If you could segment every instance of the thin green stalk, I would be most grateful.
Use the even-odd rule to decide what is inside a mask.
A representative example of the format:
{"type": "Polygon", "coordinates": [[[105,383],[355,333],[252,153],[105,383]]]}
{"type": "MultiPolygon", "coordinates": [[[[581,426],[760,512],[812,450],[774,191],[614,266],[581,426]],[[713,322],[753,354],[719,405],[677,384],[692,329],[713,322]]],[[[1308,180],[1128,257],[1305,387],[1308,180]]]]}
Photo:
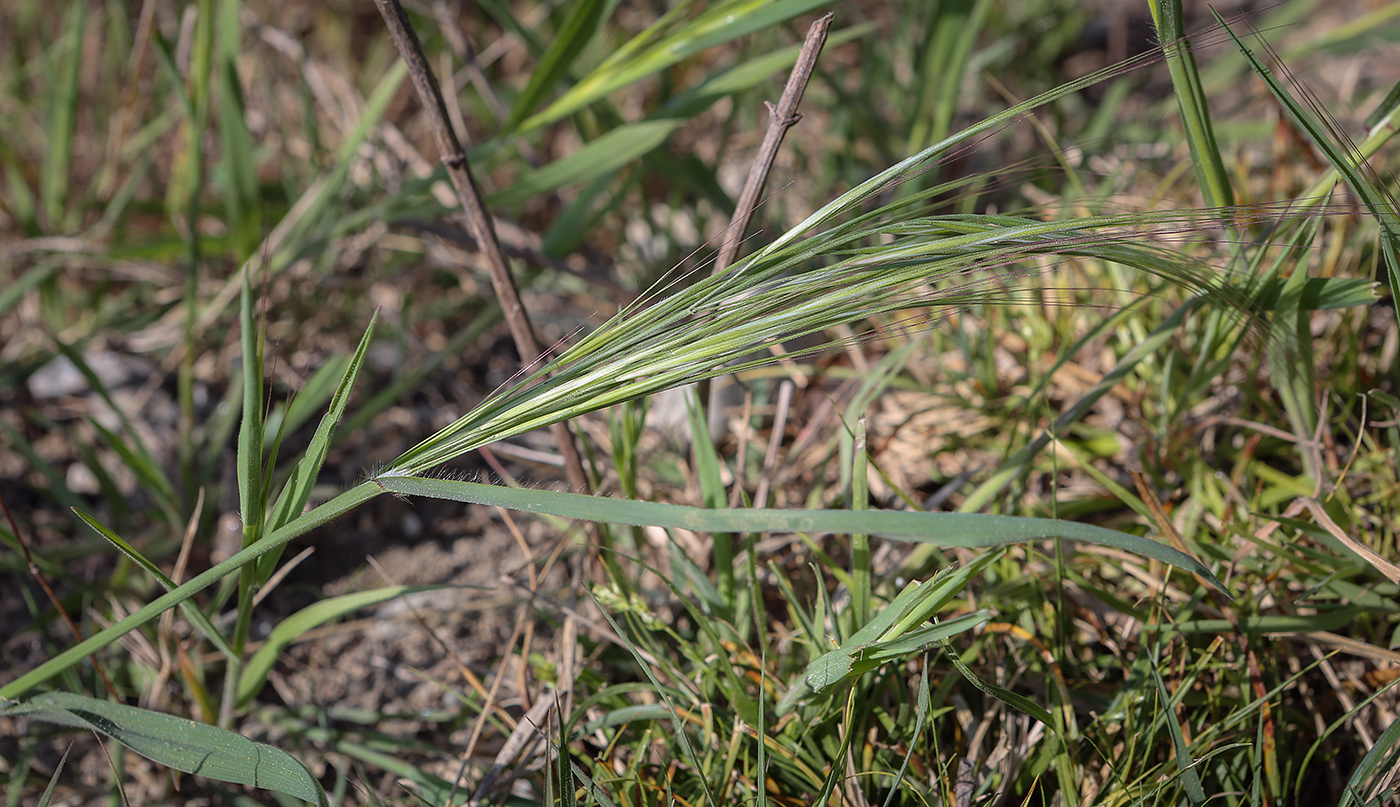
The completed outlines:
{"type": "MultiPolygon", "coordinates": [[[[198,2],[194,45],[191,58],[188,95],[193,117],[186,120],[185,169],[184,179],[186,194],[184,205],[187,248],[187,265],[185,274],[183,348],[177,380],[177,395],[180,413],[177,443],[185,500],[192,501],[197,483],[195,448],[194,364],[198,354],[196,316],[198,297],[198,271],[201,259],[199,223],[203,170],[203,139],[208,120],[213,41],[213,12],[211,0],[198,2]]],[[[173,91],[180,92],[178,85],[173,91]]]]}
{"type": "MultiPolygon", "coordinates": [[[[266,489],[263,470],[263,436],[265,424],[263,414],[263,338],[257,326],[254,303],[249,276],[246,268],[240,302],[243,373],[243,402],[236,461],[243,549],[261,542],[266,515],[266,489]]],[[[235,626],[231,643],[233,652],[229,659],[223,699],[220,712],[220,726],[229,728],[237,702],[237,685],[241,678],[256,589],[258,583],[257,564],[249,563],[240,570],[235,626]]]]}
{"type": "Polygon", "coordinates": [[[1149,5],[1166,57],[1199,185],[1203,191],[1208,206],[1222,210],[1234,204],[1234,196],[1229,177],[1215,136],[1208,105],[1189,40],[1184,30],[1181,0],[1151,0],[1149,5]]]}
{"type": "MultiPolygon", "coordinates": [[[[871,554],[869,533],[852,533],[852,609],[854,625],[863,625],[870,621],[871,595],[871,554]]],[[[852,464],[852,480],[851,509],[858,512],[868,509],[868,466],[866,420],[863,416],[857,421],[852,464]]]]}

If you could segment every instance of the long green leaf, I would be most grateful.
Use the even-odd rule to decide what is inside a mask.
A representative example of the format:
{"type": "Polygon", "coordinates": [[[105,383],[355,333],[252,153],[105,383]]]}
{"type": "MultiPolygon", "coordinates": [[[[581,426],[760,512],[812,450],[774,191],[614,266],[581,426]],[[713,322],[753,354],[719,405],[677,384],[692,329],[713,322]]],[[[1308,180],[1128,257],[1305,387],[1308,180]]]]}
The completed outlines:
{"type": "Polygon", "coordinates": [[[157,712],[70,693],[49,692],[19,701],[0,701],[0,716],[29,718],[99,733],[118,741],[145,757],[167,767],[219,781],[231,782],[281,793],[318,805],[327,805],[328,801],[317,780],[292,756],[274,747],[250,740],[235,732],[157,712]]]}
{"type": "MultiPolygon", "coordinates": [[[[365,360],[378,317],[377,311],[370,322],[333,395],[329,409],[323,417],[302,458],[296,466],[272,509],[267,526],[268,531],[274,531],[291,522],[304,508],[323,464],[338,425],[348,404],[349,396],[365,360]]],[[[258,563],[258,578],[260,583],[265,583],[271,574],[281,553],[277,551],[267,555],[258,563]]]]}
{"type": "Polygon", "coordinates": [[[392,586],[339,596],[320,601],[299,611],[279,622],[256,653],[247,662],[238,685],[237,694],[239,706],[246,706],[258,692],[282,651],[306,632],[349,613],[404,595],[453,587],[449,584],[420,586],[392,586]]]}
{"type": "Polygon", "coordinates": [[[1018,543],[1059,538],[1109,546],[1166,563],[1199,575],[1223,592],[1225,588],[1209,569],[1188,555],[1156,541],[1095,526],[1063,521],[977,514],[934,512],[743,509],[709,509],[536,490],[517,489],[453,480],[381,475],[374,482],[391,493],[481,504],[604,523],[686,529],[701,532],[797,532],[810,534],[863,532],[892,539],[950,547],[989,548],[1018,543]]]}
{"type": "Polygon", "coordinates": [[[247,268],[241,273],[243,282],[240,299],[241,340],[243,372],[242,418],[239,431],[237,457],[237,478],[240,516],[242,521],[244,547],[253,542],[263,521],[261,509],[263,414],[263,367],[262,340],[255,320],[255,309],[249,275],[247,268]]]}
{"type": "Polygon", "coordinates": [[[223,167],[222,180],[225,187],[226,203],[237,261],[246,260],[255,248],[261,236],[261,224],[256,167],[254,163],[252,138],[247,127],[242,89],[237,70],[241,24],[239,20],[240,0],[220,0],[218,14],[219,136],[223,167]]]}
{"type": "Polygon", "coordinates": [[[1172,741],[1177,769],[1189,803],[1195,807],[1204,803],[1206,799],[1196,764],[1175,713],[1181,697],[1188,688],[1184,687],[1179,689],[1176,697],[1172,697],[1168,692],[1155,664],[1149,664],[1148,668],[1152,675],[1162,706],[1162,715],[1172,741]]]}
{"type": "MultiPolygon", "coordinates": [[[[563,186],[580,185],[611,173],[663,145],[672,133],[719,100],[755,86],[793,63],[801,47],[789,47],[749,60],[713,75],[697,86],[673,97],[642,120],[615,128],[594,139],[576,151],[526,174],[489,198],[492,203],[511,204],[563,186]]],[[[833,45],[868,32],[869,25],[837,32],[829,37],[828,43],[833,45]]]]}
{"type": "Polygon", "coordinates": [[[544,110],[524,121],[517,131],[525,132],[558,120],[583,108],[609,93],[647,77],[702,51],[823,6],[828,0],[732,0],[713,5],[669,34],[651,42],[657,31],[650,29],[640,34],[631,46],[626,46],[580,81],[568,92],[544,110]]]}
{"type": "Polygon", "coordinates": [[[1234,196],[1229,177],[1215,137],[1209,109],[1189,38],[1185,35],[1181,0],[1153,0],[1150,5],[1165,52],[1198,181],[1209,207],[1225,208],[1233,204],[1234,196]]]}
{"type": "Polygon", "coordinates": [[[504,129],[511,132],[569,70],[579,55],[596,33],[610,0],[580,0],[566,6],[567,16],[554,39],[531,74],[528,84],[517,98],[504,129]]]}
{"type": "Polygon", "coordinates": [[[946,656],[965,680],[984,693],[1039,721],[1047,727],[1054,725],[1053,717],[1047,709],[1026,697],[984,680],[968,667],[949,641],[945,640],[942,644],[946,656]]]}

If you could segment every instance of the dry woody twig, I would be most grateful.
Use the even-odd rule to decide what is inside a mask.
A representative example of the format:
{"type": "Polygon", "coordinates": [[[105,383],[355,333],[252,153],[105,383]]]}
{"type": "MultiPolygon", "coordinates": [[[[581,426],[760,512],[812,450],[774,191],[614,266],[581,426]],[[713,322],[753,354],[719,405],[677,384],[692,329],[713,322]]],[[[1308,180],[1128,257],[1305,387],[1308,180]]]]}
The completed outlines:
{"type": "MultiPolygon", "coordinates": [[[[401,4],[396,0],[375,0],[398,51],[407,64],[418,95],[424,106],[444,165],[455,189],[469,228],[485,259],[493,287],[523,364],[530,365],[542,356],[491,218],[487,212],[482,194],[471,170],[468,158],[449,122],[447,111],[437,80],[429,67],[421,45],[401,4]]],[[[573,491],[586,492],[590,487],[567,424],[559,423],[550,428],[562,457],[569,486],[573,491]]]]}

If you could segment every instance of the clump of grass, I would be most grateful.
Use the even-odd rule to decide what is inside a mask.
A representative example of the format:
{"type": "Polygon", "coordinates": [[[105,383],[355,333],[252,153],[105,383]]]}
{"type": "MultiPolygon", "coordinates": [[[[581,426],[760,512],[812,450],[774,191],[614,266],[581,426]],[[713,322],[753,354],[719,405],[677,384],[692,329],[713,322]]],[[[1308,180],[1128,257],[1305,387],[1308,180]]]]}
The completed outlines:
{"type": "MultiPolygon", "coordinates": [[[[315,802],[346,799],[344,764],[328,799],[320,781],[287,752],[247,741],[228,751],[284,647],[322,623],[414,589],[395,586],[334,598],[282,619],[256,651],[250,633],[258,588],[274,585],[283,547],[386,493],[485,504],[550,516],[671,531],[662,549],[614,535],[582,668],[574,668],[578,607],[562,611],[559,671],[504,748],[544,734],[546,766],[523,769],[541,802],[891,801],[966,804],[1010,796],[1064,803],[1277,802],[1315,798],[1317,769],[1344,779],[1342,801],[1382,798],[1398,732],[1377,717],[1392,694],[1378,677],[1353,690],[1333,684],[1326,728],[1301,717],[1323,713],[1319,683],[1368,672],[1331,652],[1395,663],[1386,646],[1398,581],[1382,558],[1393,522],[1395,425],[1375,426],[1370,407],[1396,409],[1395,390],[1328,377],[1333,408],[1319,405],[1318,355],[1392,379],[1396,361],[1314,340],[1315,320],[1336,329],[1336,345],[1394,333],[1394,322],[1363,321],[1370,280],[1336,275],[1366,258],[1397,278],[1395,207],[1348,146],[1251,57],[1256,70],[1368,208],[1365,227],[1331,232],[1319,184],[1278,203],[1236,205],[1226,158],[1174,6],[1155,7],[1204,205],[1180,210],[1123,209],[1071,171],[1056,204],[997,213],[982,208],[992,182],[982,173],[948,179],[949,166],[1026,116],[1059,109],[1095,83],[1124,80],[1121,67],[1072,82],[956,130],[957,105],[939,99],[932,126],[909,137],[930,144],[856,185],[713,278],[679,272],[370,476],[333,495],[316,491],[374,346],[379,320],[307,392],[270,417],[262,368],[272,322],[256,309],[288,275],[336,267],[315,253],[391,211],[439,211],[425,179],[371,205],[353,189],[360,151],[392,102],[404,72],[387,69],[329,166],[258,245],[259,187],[238,74],[237,3],[198,6],[181,47],[155,46],[177,111],[162,122],[186,157],[169,183],[165,253],[184,260],[179,301],[132,324],[100,305],[56,346],[106,398],[102,379],[68,343],[123,326],[171,349],[181,422],[175,463],[161,462],[133,424],[90,426],[153,501],[158,519],[122,511],[117,480],[100,479],[113,516],[92,516],[19,429],[6,430],[60,499],[166,594],[147,596],[112,623],[0,686],[0,713],[96,730],[167,766],[315,802]],[[837,412],[794,500],[846,500],[848,509],[723,508],[725,470],[747,470],[695,427],[693,471],[705,508],[471,483],[441,468],[497,441],[703,379],[775,365],[751,352],[834,330],[839,348],[888,347],[875,370],[832,398],[837,412]],[[996,466],[950,488],[961,511],[996,504],[1014,516],[921,511],[913,489],[885,470],[863,419],[879,394],[897,386],[927,401],[947,383],[971,410],[1008,395],[1049,415],[969,440],[996,466]],[[75,670],[120,640],[174,641],[170,628],[144,629],[179,606],[197,636],[179,643],[183,661],[207,645],[221,660],[179,665],[183,698],[211,727],[95,697],[75,670]],[[213,484],[229,441],[241,548],[183,583],[129,537],[146,530],[207,542],[213,520],[192,492],[213,484]],[[239,374],[222,413],[200,424],[197,355],[236,297],[239,374]],[[1147,293],[1097,321],[1045,297],[1031,281],[1075,272],[1125,288],[1134,270],[1147,293]],[[200,144],[217,109],[226,238],[206,233],[200,144]],[[1021,338],[1029,377],[1009,382],[998,331],[1021,338]],[[1089,347],[1098,377],[1065,394],[1062,372],[1089,347]],[[869,535],[922,544],[898,562],[877,563],[869,535]],[[761,559],[763,534],[797,534],[806,549],[761,559]],[[211,257],[261,266],[217,283],[202,275],[211,257]],[[963,356],[964,372],[920,364],[921,346],[963,356]],[[1339,240],[1323,272],[1306,250],[1323,231],[1339,240]],[[681,531],[715,534],[710,558],[683,549],[681,531]],[[905,510],[867,508],[872,484],[902,498],[905,510]],[[295,423],[325,410],[304,448],[290,449],[295,423]],[[1056,518],[1078,508],[1113,511],[1106,526],[1056,518]],[[1133,407],[1119,430],[1097,421],[1115,398],[1133,407]],[[1127,433],[1156,449],[1102,448],[1127,433]],[[942,334],[935,326],[953,318],[982,333],[942,334]],[[1369,746],[1339,746],[1343,726],[1369,746]],[[1208,430],[1222,445],[1191,444],[1208,430]]],[[[763,12],[733,1],[689,15],[674,11],[615,48],[599,2],[560,11],[551,45],[501,7],[492,12],[539,60],[502,127],[521,136],[566,119],[592,138],[580,153],[536,169],[513,163],[534,195],[573,181],[584,189],[559,207],[563,223],[622,215],[628,185],[612,173],[644,153],[674,169],[674,155],[652,153],[657,135],[722,98],[738,98],[790,50],[722,69],[630,122],[608,93],[813,4],[783,3],[763,12]]],[[[22,225],[63,234],[82,218],[63,215],[83,14],[73,11],[46,58],[62,61],[50,130],[57,140],[36,206],[14,192],[22,225]]],[[[432,804],[472,795],[410,757],[422,750],[400,735],[348,741],[288,707],[271,718],[312,744],[400,777],[432,804]]],[[[927,17],[926,42],[945,42],[964,25],[993,25],[986,3],[927,17]]],[[[607,446],[634,491],[642,433],[634,410],[607,446]]],[[[51,295],[59,270],[39,260],[0,308],[51,295]]],[[[956,48],[923,64],[950,91],[975,55],[956,48]]],[[[141,689],[143,664],[115,650],[117,694],[141,689]]],[[[1388,96],[1361,153],[1382,148],[1398,104],[1388,96]]],[[[472,159],[510,161],[505,139],[482,145],[472,159]]],[[[815,348],[787,355],[824,380],[815,348]]],[[[531,255],[579,244],[553,230],[531,255]]],[[[1019,46],[1004,32],[978,61],[1019,46]]],[[[481,690],[480,717],[509,721],[481,690]]],[[[467,327],[424,366],[476,335],[467,327]]],[[[10,365],[25,378],[40,357],[10,365]]],[[[380,397],[349,433],[365,430],[380,397]]],[[[470,790],[491,796],[484,773],[470,790]]]]}

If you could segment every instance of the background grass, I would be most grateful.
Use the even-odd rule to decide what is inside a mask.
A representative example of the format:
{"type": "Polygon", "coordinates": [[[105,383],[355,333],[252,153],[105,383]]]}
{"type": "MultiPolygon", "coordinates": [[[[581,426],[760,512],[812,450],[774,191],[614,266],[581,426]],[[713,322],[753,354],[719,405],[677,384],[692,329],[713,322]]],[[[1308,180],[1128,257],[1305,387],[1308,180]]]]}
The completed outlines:
{"type": "MultiPolygon", "coordinates": [[[[1182,129],[1183,68],[1153,63],[1065,94],[872,196],[850,215],[913,199],[980,226],[1002,213],[1050,223],[1128,212],[1176,275],[1134,272],[1086,246],[990,260],[974,296],[923,314],[885,312],[824,333],[847,349],[748,370],[720,418],[653,418],[644,401],[575,420],[600,494],[700,506],[984,511],[1086,522],[1176,545],[1202,559],[1229,596],[1141,555],[1048,540],[990,553],[805,534],[736,534],[737,566],[716,570],[708,533],[611,528],[603,564],[568,520],[461,514],[442,505],[376,502],[316,533],[321,551],[283,577],[277,549],[102,653],[45,681],[55,692],[0,715],[7,803],[30,803],[48,786],[68,801],[283,798],[359,803],[466,800],[619,804],[849,801],[853,803],[1393,803],[1397,585],[1373,557],[1396,558],[1399,373],[1394,299],[1376,300],[1369,282],[1386,278],[1378,221],[1340,192],[1322,218],[1256,208],[1221,225],[1195,213],[1173,223],[1142,212],[1311,199],[1330,162],[1217,30],[1197,55],[1211,138],[1182,129]],[[294,756],[289,780],[260,791],[170,772],[88,738],[58,774],[77,694],[114,701],[108,721],[141,720],[132,706],[237,730],[294,756]],[[424,533],[483,542],[468,631],[423,592],[379,660],[346,652],[327,623],[406,591],[347,574],[396,543],[432,558],[424,533]],[[903,633],[888,634],[905,580],[931,581],[903,633]],[[373,682],[372,692],[297,687],[339,675],[373,682]],[[946,643],[922,619],[942,608],[942,623],[969,628],[946,643]],[[788,407],[776,379],[799,382],[788,407]]],[[[0,466],[7,508],[4,685],[74,643],[29,568],[40,570],[85,637],[132,611],[386,467],[519,370],[393,50],[371,5],[12,3],[1,10],[0,189],[0,466]]],[[[1151,45],[1148,7],[1046,2],[679,4],[427,4],[409,9],[444,82],[544,343],[577,340],[677,268],[704,268],[804,28],[818,7],[837,13],[833,33],[758,213],[752,254],[841,193],[950,134],[1151,45]]],[[[1250,16],[1339,130],[1364,143],[1385,104],[1400,12],[1392,3],[1327,4],[1293,0],[1250,16]]],[[[440,470],[444,498],[466,497],[460,474],[544,488],[556,479],[547,439],[526,438],[440,470]]],[[[1386,178],[1395,153],[1382,136],[1370,163],[1386,178]]],[[[413,584],[463,583],[425,562],[413,584]]],[[[1213,20],[1188,6],[1185,31],[1211,30],[1213,20]]],[[[789,267],[800,278],[832,252],[789,267]]]]}

